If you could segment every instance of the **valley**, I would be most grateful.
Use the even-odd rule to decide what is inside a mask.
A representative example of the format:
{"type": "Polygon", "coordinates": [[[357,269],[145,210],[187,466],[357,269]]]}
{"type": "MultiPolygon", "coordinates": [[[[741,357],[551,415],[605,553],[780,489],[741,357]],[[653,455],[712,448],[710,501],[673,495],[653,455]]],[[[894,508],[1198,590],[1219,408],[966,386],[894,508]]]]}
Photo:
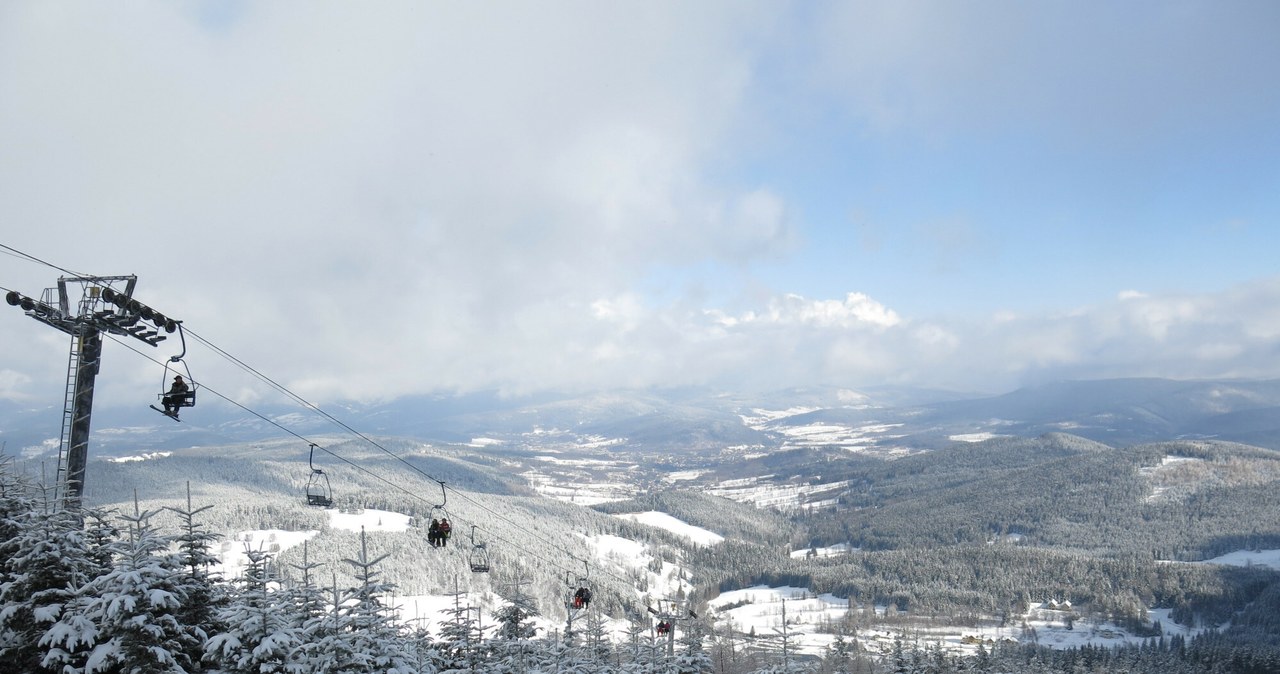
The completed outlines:
{"type": "MultiPolygon", "coordinates": [[[[558,405],[441,421],[452,440],[381,433],[357,438],[332,431],[307,436],[325,450],[314,458],[332,486],[333,509],[308,507],[302,497],[309,475],[307,445],[292,438],[239,439],[241,424],[193,425],[192,435],[228,441],[184,447],[157,437],[131,452],[111,448],[90,462],[85,502],[114,512],[153,511],[158,526],[173,531],[188,497],[218,541],[216,573],[228,582],[244,576],[248,550],[267,554],[283,584],[297,583],[297,570],[317,563],[330,586],[357,587],[359,569],[348,562],[357,549],[376,559],[400,621],[441,637],[450,607],[462,602],[490,626],[521,596],[543,638],[583,626],[564,598],[580,582],[593,587],[592,629],[621,647],[641,635],[658,644],[655,614],[674,615],[677,635],[701,625],[709,655],[726,672],[745,671],[781,654],[816,665],[844,647],[870,662],[888,663],[905,649],[974,658],[1004,647],[1073,650],[1224,637],[1267,654],[1279,627],[1266,616],[1280,587],[1279,456],[1272,436],[1255,445],[1215,438],[1167,438],[1118,422],[1089,436],[1061,431],[1085,429],[1073,415],[1015,419],[1016,399],[991,402],[1006,415],[963,402],[982,422],[961,422],[939,408],[877,406],[865,396],[854,406],[822,407],[809,392],[769,406],[730,404],[719,398],[640,398],[619,407],[558,405]],[[425,522],[444,514],[455,524],[449,547],[425,546],[425,522]],[[493,566],[490,573],[472,573],[471,556],[481,549],[493,566]],[[1109,444],[1114,436],[1137,437],[1135,445],[1109,444]]],[[[27,446],[13,463],[35,481],[41,454],[27,446]]],[[[1160,401],[1169,410],[1194,407],[1190,402],[1160,401]]]]}

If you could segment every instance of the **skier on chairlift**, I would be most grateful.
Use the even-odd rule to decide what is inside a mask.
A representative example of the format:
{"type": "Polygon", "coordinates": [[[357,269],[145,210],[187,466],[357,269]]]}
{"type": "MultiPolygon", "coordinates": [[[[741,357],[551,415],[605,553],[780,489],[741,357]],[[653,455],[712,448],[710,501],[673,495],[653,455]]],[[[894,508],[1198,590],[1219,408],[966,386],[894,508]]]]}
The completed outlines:
{"type": "Polygon", "coordinates": [[[176,375],[170,388],[162,399],[165,414],[176,418],[178,415],[178,409],[181,405],[185,396],[190,390],[188,386],[181,375],[176,375]]]}

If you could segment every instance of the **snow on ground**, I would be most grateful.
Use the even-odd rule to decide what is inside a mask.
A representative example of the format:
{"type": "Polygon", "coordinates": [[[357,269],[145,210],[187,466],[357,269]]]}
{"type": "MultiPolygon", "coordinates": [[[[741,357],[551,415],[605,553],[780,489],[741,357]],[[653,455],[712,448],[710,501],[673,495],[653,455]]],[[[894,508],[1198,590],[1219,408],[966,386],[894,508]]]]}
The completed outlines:
{"type": "Polygon", "coordinates": [[[724,537],[709,530],[686,523],[665,513],[657,511],[647,511],[649,512],[618,514],[616,517],[663,529],[684,537],[700,545],[714,545],[723,541],[724,537]]]}
{"type": "Polygon", "coordinates": [[[776,411],[757,408],[752,409],[751,413],[755,416],[739,415],[745,424],[752,427],[765,424],[790,417],[810,413],[823,409],[819,407],[793,407],[786,410],[776,411]]]}
{"type": "Polygon", "coordinates": [[[837,545],[827,547],[807,548],[798,549],[791,551],[790,557],[794,559],[814,557],[829,557],[843,555],[861,549],[852,547],[847,544],[835,544],[837,545]]]}
{"type": "MultiPolygon", "coordinates": [[[[653,571],[650,566],[655,558],[648,544],[613,535],[603,534],[584,537],[594,549],[596,558],[623,572],[638,570],[646,571],[647,576],[644,586],[648,588],[647,595],[652,598],[671,598],[682,594],[687,597],[695,588],[681,577],[681,570],[678,565],[663,561],[661,571],[653,571]]],[[[637,591],[637,596],[642,598],[647,594],[637,591]]]]}
{"type": "Polygon", "coordinates": [[[836,499],[812,499],[812,495],[843,490],[850,482],[845,481],[817,484],[806,483],[790,485],[760,484],[759,481],[773,477],[772,474],[755,478],[738,479],[721,482],[707,489],[706,493],[740,502],[750,503],[759,508],[776,508],[784,510],[805,507],[834,507],[836,499]]]}
{"type": "Polygon", "coordinates": [[[731,623],[736,632],[753,633],[759,638],[779,635],[783,625],[783,613],[785,608],[788,635],[801,652],[819,656],[834,638],[833,634],[819,632],[820,626],[842,621],[848,613],[849,601],[829,595],[815,595],[804,588],[755,586],[723,593],[708,603],[714,621],[720,624],[731,623]]]}
{"type": "Polygon", "coordinates": [[[893,455],[904,453],[903,448],[891,448],[887,450],[878,446],[878,441],[900,437],[888,434],[890,430],[900,427],[904,424],[868,424],[860,426],[816,422],[807,424],[797,424],[793,418],[823,409],[814,407],[796,407],[785,410],[777,411],[752,408],[751,415],[739,415],[745,424],[752,429],[782,434],[786,438],[780,450],[807,447],[841,447],[849,451],[893,455]]]}
{"type": "Polygon", "coordinates": [[[259,550],[270,553],[274,557],[284,550],[297,546],[318,534],[319,530],[289,531],[276,529],[240,531],[223,540],[215,553],[220,561],[210,570],[228,581],[242,577],[247,563],[246,550],[259,550]]]}
{"type": "Polygon", "coordinates": [[[620,481],[577,482],[566,479],[562,476],[553,475],[537,470],[530,470],[520,474],[537,493],[548,498],[588,506],[631,498],[639,491],[636,486],[620,481]]]}
{"type": "MultiPolygon", "coordinates": [[[[247,559],[246,550],[260,550],[271,553],[273,557],[283,551],[301,544],[318,534],[319,530],[290,531],[278,529],[239,531],[225,538],[215,552],[220,561],[211,569],[227,581],[242,577],[247,559]]],[[[378,531],[401,532],[409,528],[409,517],[403,514],[384,510],[367,509],[359,513],[346,513],[332,508],[325,511],[329,516],[331,528],[353,531],[378,531]]]]}
{"type": "MultiPolygon", "coordinates": [[[[891,653],[896,638],[928,648],[936,644],[946,651],[959,654],[975,654],[979,644],[991,645],[1000,641],[1035,643],[1053,648],[1068,648],[1089,645],[1115,646],[1145,641],[1113,623],[1084,619],[1068,606],[1050,602],[1032,607],[1024,616],[1012,618],[1002,626],[995,618],[975,627],[956,627],[915,620],[907,613],[883,606],[850,606],[848,600],[829,595],[817,595],[804,588],[756,586],[724,593],[709,602],[713,621],[722,627],[730,622],[737,633],[753,633],[758,637],[775,637],[781,632],[784,607],[788,634],[799,652],[820,655],[835,637],[827,631],[851,619],[857,626],[857,639],[867,650],[884,655],[891,653]]],[[[1153,609],[1148,611],[1149,620],[1160,622],[1164,636],[1193,636],[1201,631],[1182,627],[1170,620],[1171,609],[1153,609]]]]}
{"type": "Polygon", "coordinates": [[[1198,563],[1231,566],[1263,566],[1280,570],[1280,550],[1268,550],[1252,551],[1240,550],[1198,563]]]}
{"type": "Polygon", "coordinates": [[[1159,465],[1140,468],[1138,473],[1150,479],[1152,487],[1151,492],[1146,498],[1147,502],[1155,501],[1175,487],[1186,485],[1186,476],[1180,477],[1178,466],[1192,462],[1205,462],[1201,458],[1172,455],[1165,455],[1159,465]]]}
{"type": "Polygon", "coordinates": [[[1008,437],[997,434],[988,432],[974,432],[976,433],[956,434],[948,436],[949,441],[962,442],[976,443],[1000,437],[1008,437]]]}
{"type": "Polygon", "coordinates": [[[402,532],[408,530],[410,517],[404,514],[389,511],[366,509],[359,513],[345,513],[335,509],[328,509],[331,528],[359,532],[362,528],[366,531],[402,532]]]}
{"type": "Polygon", "coordinates": [[[146,453],[139,455],[116,457],[109,457],[105,459],[109,462],[116,463],[136,462],[158,458],[165,458],[171,456],[173,452],[167,451],[160,451],[152,453],[146,453]]]}

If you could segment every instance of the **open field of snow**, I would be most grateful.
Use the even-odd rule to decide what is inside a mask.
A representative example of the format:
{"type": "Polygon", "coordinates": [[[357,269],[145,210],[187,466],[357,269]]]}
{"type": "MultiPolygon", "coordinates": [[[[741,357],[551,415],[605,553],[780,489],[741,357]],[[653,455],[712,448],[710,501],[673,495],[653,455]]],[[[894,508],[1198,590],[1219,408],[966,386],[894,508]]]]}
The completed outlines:
{"type": "Polygon", "coordinates": [[[267,530],[249,530],[237,532],[221,542],[220,546],[212,550],[221,561],[210,570],[225,580],[229,581],[243,576],[247,559],[245,550],[261,550],[276,555],[282,551],[299,545],[318,534],[319,530],[291,531],[276,529],[267,530]]]}
{"type": "Polygon", "coordinates": [[[1242,550],[1233,552],[1198,563],[1209,564],[1215,564],[1227,566],[1262,566],[1274,569],[1280,570],[1280,550],[1271,550],[1249,551],[1242,550]]]}
{"type": "MultiPolygon", "coordinates": [[[[221,561],[211,569],[225,580],[232,580],[243,576],[246,560],[245,549],[269,552],[274,556],[283,551],[299,545],[318,534],[318,530],[291,531],[278,529],[240,531],[226,537],[214,552],[221,561]]],[[[333,508],[324,511],[330,516],[329,524],[332,528],[353,531],[377,531],[400,532],[409,528],[409,517],[403,514],[384,510],[368,509],[358,514],[341,512],[337,509],[333,508]]]]}
{"type": "Polygon", "coordinates": [[[848,485],[848,481],[814,484],[807,483],[780,485],[759,482],[774,476],[767,475],[756,478],[738,479],[721,482],[707,489],[706,493],[740,502],[749,503],[759,508],[777,508],[781,510],[788,510],[803,507],[834,507],[835,498],[816,498],[816,496],[829,493],[837,494],[848,485]]]}
{"type": "Polygon", "coordinates": [[[366,531],[397,532],[406,531],[409,527],[409,516],[400,513],[371,509],[367,509],[360,513],[344,513],[334,509],[328,509],[331,528],[359,532],[362,528],[366,531]]]}
{"type": "MultiPolygon", "coordinates": [[[[722,594],[709,602],[714,622],[721,627],[731,623],[736,633],[755,634],[757,638],[774,637],[780,633],[785,609],[787,633],[800,654],[820,655],[834,639],[833,629],[853,625],[857,627],[857,639],[864,648],[882,655],[890,654],[897,639],[928,648],[936,644],[946,651],[973,655],[980,644],[991,645],[1000,641],[1035,643],[1053,648],[1068,648],[1086,645],[1115,646],[1145,641],[1110,622],[1085,620],[1068,606],[1049,603],[1032,606],[1025,615],[1011,619],[1002,626],[994,619],[973,627],[946,626],[925,620],[914,620],[909,613],[898,613],[883,606],[850,606],[848,600],[828,595],[817,595],[803,588],[755,586],[722,594]]],[[[1169,609],[1153,609],[1148,612],[1149,619],[1160,621],[1165,636],[1180,635],[1190,637],[1202,631],[1185,628],[1172,622],[1169,609]]]]}
{"type": "Polygon", "coordinates": [[[631,513],[614,515],[616,517],[663,529],[684,537],[701,545],[714,545],[724,541],[723,536],[703,528],[691,525],[665,513],[654,511],[650,511],[642,513],[631,513]]]}
{"type": "Polygon", "coordinates": [[[805,548],[797,549],[790,552],[790,557],[794,559],[814,557],[830,557],[848,554],[853,551],[859,550],[859,548],[853,548],[846,544],[835,544],[837,545],[827,547],[805,548]]]}

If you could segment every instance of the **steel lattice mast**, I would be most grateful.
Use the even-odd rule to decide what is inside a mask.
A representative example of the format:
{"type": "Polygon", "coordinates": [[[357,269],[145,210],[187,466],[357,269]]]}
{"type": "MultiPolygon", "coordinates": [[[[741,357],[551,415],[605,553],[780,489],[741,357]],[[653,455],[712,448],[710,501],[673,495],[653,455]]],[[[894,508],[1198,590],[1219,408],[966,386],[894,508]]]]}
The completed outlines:
{"type": "Polygon", "coordinates": [[[103,333],[132,337],[154,347],[179,328],[179,323],[132,298],[137,276],[70,276],[58,278],[57,287],[45,289],[39,301],[12,290],[6,294],[7,304],[20,308],[30,317],[70,335],[71,343],[56,484],[56,502],[66,509],[79,509],[83,493],[95,382],[100,368],[103,333]]]}

